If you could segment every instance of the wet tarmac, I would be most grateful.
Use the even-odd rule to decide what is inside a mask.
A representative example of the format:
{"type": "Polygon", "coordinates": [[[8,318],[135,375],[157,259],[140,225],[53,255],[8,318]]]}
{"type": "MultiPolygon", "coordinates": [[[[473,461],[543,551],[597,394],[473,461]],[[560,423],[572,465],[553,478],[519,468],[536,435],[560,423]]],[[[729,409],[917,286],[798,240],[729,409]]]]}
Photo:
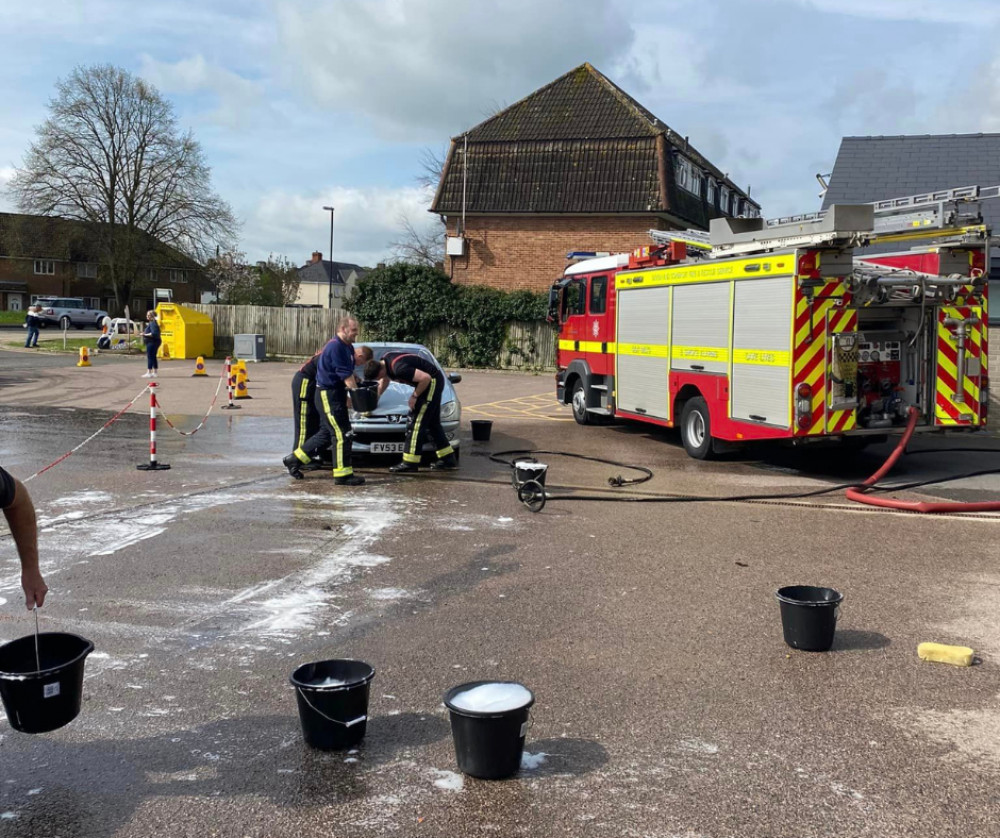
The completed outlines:
{"type": "MultiPolygon", "coordinates": [[[[157,449],[169,472],[137,472],[148,456],[148,419],[140,405],[29,485],[41,518],[42,564],[51,590],[41,629],[78,633],[92,640],[80,717],[54,733],[28,736],[0,721],[0,836],[514,836],[986,836],[995,834],[1000,736],[998,518],[885,514],[850,505],[841,494],[758,503],[620,503],[553,499],[536,515],[517,502],[508,468],[488,456],[515,448],[567,451],[650,467],[655,477],[637,487],[608,487],[621,468],[545,454],[551,494],[641,498],[804,492],[860,479],[878,468],[888,447],[853,459],[752,451],[707,464],[689,460],[671,435],[629,425],[592,428],[514,413],[496,420],[490,443],[473,443],[464,421],[461,472],[392,477],[382,461],[358,464],[369,485],[346,491],[321,472],[293,482],[279,465],[292,433],[281,407],[294,366],[251,368],[259,390],[239,413],[213,413],[202,431],[188,438],[162,428],[157,449]],[[454,684],[485,678],[521,680],[535,692],[524,769],[512,780],[488,783],[458,774],[443,693],[454,684]],[[302,663],[337,657],[361,658],[374,666],[368,733],[356,753],[311,751],[303,743],[289,674],[302,663]],[[774,590],[786,584],[828,584],[846,594],[834,646],[830,653],[806,654],[784,646],[774,590]],[[918,661],[915,646],[925,639],[972,645],[982,663],[966,670],[918,661]]],[[[67,363],[0,353],[0,463],[23,479],[91,435],[141,387],[125,359],[86,381],[87,409],[60,402],[52,387],[80,387],[67,363]]],[[[29,634],[34,623],[22,606],[11,539],[0,534],[0,641],[29,634]]],[[[983,453],[958,452],[906,458],[890,478],[899,483],[1000,466],[983,453]]],[[[458,388],[467,405],[545,392],[549,379],[471,373],[458,388]]],[[[163,386],[183,408],[171,417],[182,430],[196,426],[215,387],[168,368],[163,386]]],[[[1000,479],[983,476],[920,491],[969,500],[1000,497],[1000,479]]],[[[915,442],[915,447],[1000,447],[993,436],[915,442]]]]}

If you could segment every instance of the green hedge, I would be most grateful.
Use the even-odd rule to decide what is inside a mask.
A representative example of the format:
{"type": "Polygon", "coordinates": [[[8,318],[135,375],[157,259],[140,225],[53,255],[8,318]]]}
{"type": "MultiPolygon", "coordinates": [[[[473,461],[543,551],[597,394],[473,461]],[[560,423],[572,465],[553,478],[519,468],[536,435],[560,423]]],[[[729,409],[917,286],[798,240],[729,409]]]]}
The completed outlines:
{"type": "Polygon", "coordinates": [[[343,305],[365,326],[366,339],[424,343],[431,330],[440,327],[454,329],[446,344],[453,364],[469,367],[490,367],[496,364],[503,350],[507,323],[511,321],[544,321],[547,311],[547,296],[526,291],[504,292],[489,287],[456,285],[440,270],[422,265],[395,263],[372,270],[361,280],[343,305]]]}

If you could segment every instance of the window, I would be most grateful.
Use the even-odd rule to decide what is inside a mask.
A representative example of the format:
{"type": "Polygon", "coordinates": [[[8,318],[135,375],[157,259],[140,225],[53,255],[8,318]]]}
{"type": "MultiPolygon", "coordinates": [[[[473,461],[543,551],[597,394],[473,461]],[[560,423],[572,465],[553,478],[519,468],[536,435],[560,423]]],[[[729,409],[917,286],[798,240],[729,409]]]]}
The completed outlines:
{"type": "Polygon", "coordinates": [[[146,272],[146,278],[150,281],[148,282],[154,283],[158,278],[158,272],[156,268],[148,268],[146,272]]]}
{"type": "Polygon", "coordinates": [[[97,297],[89,297],[84,300],[86,308],[91,309],[98,310],[101,308],[100,303],[100,299],[97,297]]]}
{"type": "Polygon", "coordinates": [[[719,194],[719,207],[722,212],[728,214],[730,211],[730,190],[728,186],[724,185],[720,185],[719,194]]]}
{"type": "Polygon", "coordinates": [[[585,314],[586,308],[586,281],[574,280],[567,285],[564,292],[563,301],[563,320],[570,316],[585,314]]]}
{"type": "Polygon", "coordinates": [[[715,205],[717,198],[717,182],[712,178],[707,178],[707,185],[706,200],[711,206],[715,205]]]}
{"type": "Polygon", "coordinates": [[[607,276],[598,276],[592,278],[590,282],[590,291],[589,310],[590,314],[604,314],[606,311],[606,300],[607,280],[607,276]]]}
{"type": "Polygon", "coordinates": [[[184,284],[188,282],[187,274],[184,270],[172,269],[169,272],[169,281],[173,283],[184,284]]]}
{"type": "Polygon", "coordinates": [[[76,273],[78,278],[97,278],[97,264],[93,263],[85,263],[81,262],[76,264],[76,273]]]}
{"type": "Polygon", "coordinates": [[[54,260],[40,260],[36,259],[34,262],[34,273],[44,275],[55,275],[54,260]]]}
{"type": "Polygon", "coordinates": [[[678,155],[675,159],[675,182],[682,188],[700,197],[702,188],[703,174],[688,159],[678,155]]]}

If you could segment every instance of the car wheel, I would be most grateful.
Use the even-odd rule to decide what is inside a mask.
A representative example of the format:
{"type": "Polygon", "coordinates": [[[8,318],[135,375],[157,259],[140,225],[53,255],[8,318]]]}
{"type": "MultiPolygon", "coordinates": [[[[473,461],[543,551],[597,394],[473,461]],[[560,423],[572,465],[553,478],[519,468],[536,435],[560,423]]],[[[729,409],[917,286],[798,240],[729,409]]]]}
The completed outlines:
{"type": "Polygon", "coordinates": [[[67,316],[62,316],[59,321],[59,325],[62,330],[68,330],[72,324],[71,319],[67,316]]]}
{"type": "Polygon", "coordinates": [[[710,416],[708,407],[704,399],[700,396],[691,398],[686,402],[681,415],[681,437],[684,448],[691,457],[700,460],[711,459],[713,455],[710,416]]]}
{"type": "Polygon", "coordinates": [[[591,417],[587,410],[587,403],[585,386],[582,380],[578,379],[574,385],[571,398],[572,411],[574,419],[578,424],[583,425],[593,424],[591,417]]]}

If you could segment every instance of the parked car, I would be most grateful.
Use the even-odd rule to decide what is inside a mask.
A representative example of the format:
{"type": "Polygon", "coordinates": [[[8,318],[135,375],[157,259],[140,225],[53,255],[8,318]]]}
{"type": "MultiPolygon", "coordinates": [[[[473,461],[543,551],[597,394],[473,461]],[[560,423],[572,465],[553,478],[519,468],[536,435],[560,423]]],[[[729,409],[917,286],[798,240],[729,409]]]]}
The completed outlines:
{"type": "MultiPolygon", "coordinates": [[[[414,388],[399,382],[390,382],[373,412],[364,414],[351,411],[350,416],[354,433],[352,452],[356,454],[383,454],[402,455],[409,411],[408,402],[414,388]]],[[[364,342],[372,349],[376,360],[380,360],[388,351],[402,351],[417,354],[429,360],[441,369],[445,379],[441,408],[442,427],[458,458],[459,455],[459,430],[461,418],[461,405],[453,385],[461,381],[461,375],[445,372],[433,354],[424,345],[405,343],[364,342]]],[[[422,449],[423,454],[432,454],[437,448],[429,436],[422,449]]],[[[359,367],[354,372],[359,381],[363,379],[363,369],[359,367]]]]}
{"type": "Polygon", "coordinates": [[[52,325],[64,329],[75,326],[78,330],[90,326],[101,330],[104,318],[108,316],[107,311],[88,308],[82,298],[62,297],[41,297],[36,300],[35,304],[41,306],[39,326],[43,328],[52,325]]]}

